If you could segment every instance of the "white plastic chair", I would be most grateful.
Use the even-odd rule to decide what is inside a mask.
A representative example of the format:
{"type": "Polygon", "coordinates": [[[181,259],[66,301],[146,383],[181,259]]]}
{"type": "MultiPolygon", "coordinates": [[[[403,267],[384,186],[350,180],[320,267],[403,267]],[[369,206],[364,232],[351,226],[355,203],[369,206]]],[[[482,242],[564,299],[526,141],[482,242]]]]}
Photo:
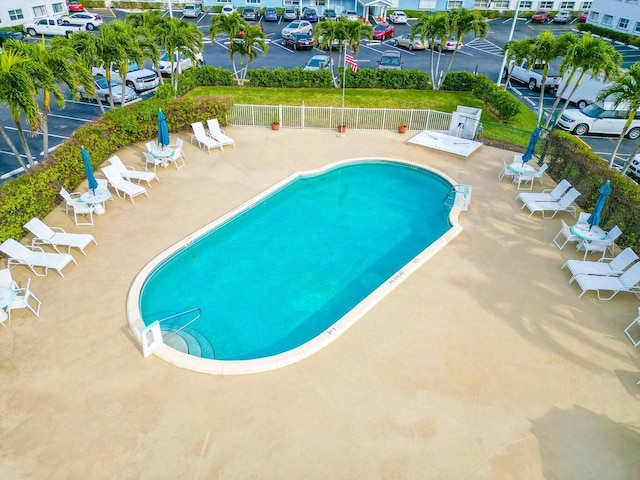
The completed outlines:
{"type": "Polygon", "coordinates": [[[613,256],[615,247],[615,241],[622,233],[619,227],[616,225],[606,235],[605,239],[592,241],[591,242],[584,240],[577,247],[585,250],[584,259],[586,259],[588,253],[602,253],[602,259],[604,259],[607,252],[610,252],[611,256],[613,256]]]}
{"type": "Polygon", "coordinates": [[[227,136],[224,131],[220,127],[218,119],[213,119],[207,120],[207,124],[209,131],[210,137],[219,142],[223,145],[232,145],[235,149],[235,142],[232,138],[227,136]]]}
{"type": "Polygon", "coordinates": [[[498,175],[498,179],[500,183],[504,177],[510,177],[513,179],[515,176],[515,172],[510,169],[505,159],[503,157],[503,168],[498,175]]]}
{"type": "Polygon", "coordinates": [[[64,278],[61,270],[70,263],[78,264],[71,254],[63,253],[53,253],[45,252],[42,248],[33,246],[29,247],[22,244],[11,238],[0,244],[0,251],[8,257],[7,264],[10,269],[17,265],[24,265],[31,269],[32,272],[38,276],[46,276],[49,269],[54,269],[64,278]],[[44,272],[40,273],[35,268],[42,268],[44,272]]]}
{"type": "Polygon", "coordinates": [[[543,218],[548,219],[553,218],[557,213],[562,211],[570,213],[575,217],[576,215],[576,208],[571,204],[581,195],[573,186],[569,191],[562,196],[558,201],[533,201],[525,200],[523,206],[530,210],[529,218],[536,212],[541,212],[543,218]],[[545,215],[547,212],[551,212],[550,216],[545,215]]]}
{"type": "Polygon", "coordinates": [[[571,188],[571,184],[566,179],[562,179],[553,189],[546,189],[541,192],[536,193],[530,192],[526,192],[520,193],[516,196],[516,200],[519,199],[523,201],[558,201],[567,190],[571,188]]]}
{"type": "Polygon", "coordinates": [[[587,291],[592,290],[596,291],[599,300],[609,300],[622,291],[630,292],[636,294],[636,297],[640,292],[640,262],[633,265],[620,276],[606,276],[582,274],[574,276],[573,280],[579,285],[582,291],[578,298],[582,297],[587,291]],[[601,291],[609,291],[614,292],[608,297],[601,297],[601,291]]]}
{"type": "Polygon", "coordinates": [[[570,229],[569,225],[567,225],[565,221],[561,219],[561,229],[558,233],[553,240],[553,242],[561,251],[567,243],[572,242],[580,242],[581,238],[573,234],[570,229]],[[558,242],[558,240],[561,235],[565,239],[561,246],[558,242]]]}
{"type": "Polygon", "coordinates": [[[152,152],[154,150],[158,148],[158,147],[155,141],[153,140],[150,141],[145,143],[146,149],[147,147],[148,152],[152,152]]]}
{"type": "MultiPolygon", "coordinates": [[[[0,271],[0,286],[9,288],[15,292],[15,298],[5,307],[7,314],[6,319],[11,320],[11,311],[13,310],[25,308],[29,309],[38,318],[41,305],[41,301],[30,291],[30,279],[27,280],[27,285],[24,287],[20,287],[12,278],[9,267],[1,270],[0,271]]],[[[4,325],[4,321],[0,319],[0,323],[4,325]]]]}
{"type": "Polygon", "coordinates": [[[185,165],[185,157],[182,150],[183,146],[183,139],[178,138],[174,147],[174,153],[172,157],[169,157],[169,162],[174,164],[177,170],[181,168],[185,165]]]}
{"type": "Polygon", "coordinates": [[[526,170],[521,174],[517,174],[514,180],[518,184],[516,189],[520,190],[523,189],[532,190],[535,179],[538,179],[541,185],[543,184],[542,178],[544,174],[548,168],[548,164],[544,163],[539,169],[534,171],[526,170]],[[525,188],[528,183],[529,188],[525,188]],[[524,183],[525,187],[521,188],[524,183]]]}
{"type": "Polygon", "coordinates": [[[124,199],[128,196],[132,203],[134,203],[133,198],[139,195],[144,195],[148,197],[147,191],[143,186],[135,184],[123,178],[118,171],[117,167],[111,165],[100,168],[107,179],[108,183],[115,191],[119,197],[124,199]]]}
{"type": "Polygon", "coordinates": [[[624,332],[630,340],[632,343],[634,347],[638,347],[640,344],[640,339],[635,339],[631,334],[629,331],[635,326],[640,327],[640,306],[638,309],[638,316],[625,328],[624,332]]]}
{"type": "Polygon", "coordinates": [[[613,276],[621,275],[628,266],[638,259],[637,255],[629,246],[608,262],[601,260],[597,261],[569,260],[560,268],[564,269],[566,267],[572,272],[571,282],[576,275],[585,274],[590,275],[613,276]]]}
{"type": "Polygon", "coordinates": [[[153,174],[157,176],[157,167],[160,166],[167,168],[167,163],[166,158],[155,158],[152,154],[147,152],[143,152],[145,159],[145,169],[148,173],[150,164],[153,166],[153,174]]]}
{"type": "Polygon", "coordinates": [[[57,247],[67,247],[69,253],[71,253],[71,248],[76,248],[80,250],[82,254],[86,256],[84,249],[92,242],[97,245],[95,238],[89,234],[66,233],[64,229],[57,227],[50,227],[39,219],[35,217],[28,222],[23,226],[33,234],[32,245],[51,245],[58,253],[62,253],[57,247]]]}
{"type": "Polygon", "coordinates": [[[151,180],[159,181],[156,173],[148,171],[139,171],[135,169],[135,167],[125,165],[119,157],[118,155],[114,155],[108,160],[112,165],[116,166],[121,176],[127,180],[131,181],[135,180],[139,185],[141,181],[146,182],[150,188],[151,186],[151,180]]]}
{"type": "Polygon", "coordinates": [[[78,198],[81,194],[78,192],[68,192],[63,186],[59,193],[65,201],[65,212],[68,216],[69,210],[72,210],[74,215],[74,221],[77,226],[88,225],[93,225],[93,216],[94,206],[81,202],[78,198]],[[85,222],[78,222],[78,215],[87,216],[89,220],[85,222]]]}
{"type": "Polygon", "coordinates": [[[191,143],[194,139],[197,141],[200,148],[207,148],[208,152],[210,153],[211,148],[217,148],[224,149],[221,143],[207,135],[202,122],[191,123],[191,125],[194,133],[191,137],[191,143]]]}

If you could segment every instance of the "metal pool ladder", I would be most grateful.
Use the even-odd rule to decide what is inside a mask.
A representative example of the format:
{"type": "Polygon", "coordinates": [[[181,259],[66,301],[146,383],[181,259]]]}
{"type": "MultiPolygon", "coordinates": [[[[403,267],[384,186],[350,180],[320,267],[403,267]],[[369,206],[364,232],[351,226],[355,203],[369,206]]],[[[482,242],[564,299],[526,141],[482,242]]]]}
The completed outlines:
{"type": "Polygon", "coordinates": [[[451,189],[448,193],[443,203],[448,207],[451,208],[454,206],[458,206],[461,210],[466,211],[468,210],[470,203],[472,190],[472,186],[467,184],[458,184],[451,189]]]}
{"type": "Polygon", "coordinates": [[[201,317],[201,309],[196,307],[152,322],[141,331],[141,340],[144,358],[152,353],[156,346],[163,343],[170,338],[176,335],[201,317]],[[165,330],[169,335],[163,339],[161,323],[195,312],[197,312],[196,316],[188,321],[176,330],[172,331],[165,330]]]}

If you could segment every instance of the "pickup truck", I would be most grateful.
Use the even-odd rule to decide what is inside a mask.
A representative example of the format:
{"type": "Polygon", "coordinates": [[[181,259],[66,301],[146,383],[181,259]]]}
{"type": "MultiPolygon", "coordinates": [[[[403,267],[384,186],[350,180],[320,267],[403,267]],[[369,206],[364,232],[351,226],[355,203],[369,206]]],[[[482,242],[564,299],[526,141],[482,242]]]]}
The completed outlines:
{"type": "Polygon", "coordinates": [[[31,36],[42,35],[62,35],[68,37],[73,33],[85,30],[85,26],[80,26],[64,25],[62,19],[59,17],[45,17],[31,23],[24,23],[23,28],[24,32],[31,36]]]}
{"type": "MultiPolygon", "coordinates": [[[[545,64],[536,64],[531,68],[526,60],[523,60],[518,66],[512,62],[509,67],[512,79],[527,85],[530,90],[540,89],[542,81],[542,72],[545,64]]],[[[547,74],[545,85],[545,90],[556,91],[561,80],[561,78],[558,71],[550,65],[547,74]]],[[[503,75],[506,79],[508,72],[503,72],[503,75]]]]}
{"type": "MultiPolygon", "coordinates": [[[[138,92],[155,88],[159,86],[159,80],[157,74],[154,72],[145,68],[141,68],[134,62],[129,63],[126,79],[122,79],[119,71],[115,65],[112,65],[111,70],[111,79],[117,82],[122,83],[138,92]]],[[[106,72],[104,66],[92,67],[92,73],[99,76],[106,77],[106,72]]]]}

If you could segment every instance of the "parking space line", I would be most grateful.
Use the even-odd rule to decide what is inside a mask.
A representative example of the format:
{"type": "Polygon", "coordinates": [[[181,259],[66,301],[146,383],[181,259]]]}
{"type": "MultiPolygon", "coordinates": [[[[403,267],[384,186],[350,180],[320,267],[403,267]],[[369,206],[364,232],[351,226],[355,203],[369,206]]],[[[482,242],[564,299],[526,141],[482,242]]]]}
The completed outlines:
{"type": "Polygon", "coordinates": [[[93,119],[86,119],[84,118],[67,116],[54,114],[49,113],[48,116],[49,117],[59,118],[76,121],[87,123],[88,122],[93,121],[93,119]]]}
{"type": "MultiPolygon", "coordinates": [[[[68,136],[57,135],[55,134],[49,133],[48,136],[50,137],[57,138],[65,140],[69,138],[68,136]]],[[[4,126],[5,131],[6,130],[11,130],[16,131],[19,130],[15,127],[8,126],[4,126]]],[[[43,134],[44,133],[38,131],[33,133],[34,136],[42,136],[43,134]]]]}

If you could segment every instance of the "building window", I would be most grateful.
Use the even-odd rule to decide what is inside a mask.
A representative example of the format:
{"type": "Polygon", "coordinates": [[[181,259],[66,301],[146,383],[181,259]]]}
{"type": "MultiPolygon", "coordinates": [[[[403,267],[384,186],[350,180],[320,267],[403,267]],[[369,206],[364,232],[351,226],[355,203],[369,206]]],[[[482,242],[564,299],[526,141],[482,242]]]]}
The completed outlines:
{"type": "Polygon", "coordinates": [[[636,34],[640,34],[640,22],[636,22],[634,30],[635,35],[636,34]]]}
{"type": "Polygon", "coordinates": [[[597,22],[599,17],[599,13],[598,12],[594,12],[592,11],[589,16],[589,20],[593,22],[597,22]]]}
{"type": "Polygon", "coordinates": [[[612,23],[613,16],[605,14],[603,17],[602,25],[611,25],[612,23]]]}
{"type": "Polygon", "coordinates": [[[452,9],[462,8],[463,4],[463,1],[461,0],[449,0],[447,4],[447,9],[451,10],[452,9]]]}
{"type": "Polygon", "coordinates": [[[520,0],[519,4],[519,8],[522,9],[526,10],[530,10],[532,6],[532,1],[524,0],[520,0]]]}
{"type": "Polygon", "coordinates": [[[24,19],[24,17],[22,9],[16,9],[14,10],[10,10],[8,11],[9,17],[11,21],[17,20],[24,19]]]}
{"type": "Polygon", "coordinates": [[[554,2],[552,1],[541,1],[539,4],[539,9],[549,10],[553,9],[553,6],[554,2]]]}
{"type": "Polygon", "coordinates": [[[495,0],[492,4],[495,9],[508,9],[509,7],[509,0],[495,0]]]}
{"type": "Polygon", "coordinates": [[[300,4],[300,0],[284,0],[284,5],[287,6],[299,6],[300,4]]]}
{"type": "Polygon", "coordinates": [[[42,5],[38,6],[34,6],[33,9],[33,13],[35,18],[47,16],[47,11],[46,6],[42,5]]]}
{"type": "Polygon", "coordinates": [[[488,0],[474,0],[474,9],[484,9],[488,8],[490,1],[488,0]]]}
{"type": "Polygon", "coordinates": [[[53,3],[52,6],[53,12],[54,14],[65,13],[63,3],[53,3]]]}
{"type": "Polygon", "coordinates": [[[591,8],[592,4],[592,2],[590,1],[584,1],[586,2],[582,2],[581,7],[582,10],[586,10],[591,8]]]}
{"type": "Polygon", "coordinates": [[[246,0],[246,3],[249,4],[257,4],[261,3],[261,0],[246,0]]]}
{"type": "Polygon", "coordinates": [[[629,19],[621,18],[620,17],[618,24],[618,29],[628,29],[629,25],[629,19]]]}
{"type": "Polygon", "coordinates": [[[565,1],[560,3],[560,9],[565,10],[574,10],[575,8],[575,2],[569,2],[565,1]]]}

